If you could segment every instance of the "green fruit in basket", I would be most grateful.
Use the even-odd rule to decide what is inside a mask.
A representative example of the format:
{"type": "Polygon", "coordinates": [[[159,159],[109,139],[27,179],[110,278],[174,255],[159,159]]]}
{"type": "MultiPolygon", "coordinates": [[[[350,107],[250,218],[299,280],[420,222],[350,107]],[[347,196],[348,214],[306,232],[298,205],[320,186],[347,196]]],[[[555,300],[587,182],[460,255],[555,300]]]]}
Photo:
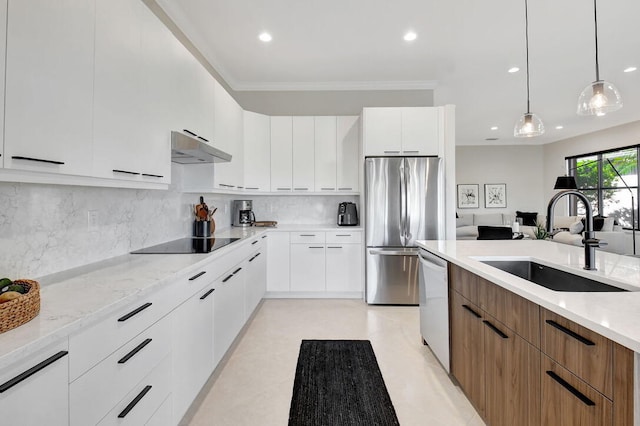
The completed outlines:
{"type": "Polygon", "coordinates": [[[0,289],[4,288],[6,286],[13,284],[12,280],[8,278],[4,278],[0,279],[0,289]]]}
{"type": "Polygon", "coordinates": [[[21,294],[25,294],[27,293],[29,289],[27,285],[23,284],[13,284],[9,286],[7,291],[12,291],[17,292],[21,294]]]}

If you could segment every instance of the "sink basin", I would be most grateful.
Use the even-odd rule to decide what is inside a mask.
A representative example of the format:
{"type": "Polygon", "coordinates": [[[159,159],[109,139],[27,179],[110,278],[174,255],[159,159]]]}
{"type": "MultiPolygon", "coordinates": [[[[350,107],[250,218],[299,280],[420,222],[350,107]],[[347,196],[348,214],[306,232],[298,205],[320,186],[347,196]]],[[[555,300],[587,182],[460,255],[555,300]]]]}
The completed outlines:
{"type": "Polygon", "coordinates": [[[614,292],[629,291],[623,289],[566,272],[534,262],[530,260],[481,260],[481,262],[509,273],[534,283],[556,291],[573,292],[614,292]]]}

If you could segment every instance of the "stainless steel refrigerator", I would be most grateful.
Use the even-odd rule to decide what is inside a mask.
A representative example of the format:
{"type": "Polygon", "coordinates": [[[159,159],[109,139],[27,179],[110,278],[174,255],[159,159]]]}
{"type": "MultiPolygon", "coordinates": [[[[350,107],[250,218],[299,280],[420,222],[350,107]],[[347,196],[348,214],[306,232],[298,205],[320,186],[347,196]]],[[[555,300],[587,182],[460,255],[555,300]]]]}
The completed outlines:
{"type": "Polygon", "coordinates": [[[442,202],[441,177],[441,159],[434,157],[379,157],[365,159],[365,190],[366,286],[367,304],[418,305],[418,273],[419,267],[418,250],[415,240],[440,239],[444,231],[444,221],[440,219],[442,202]]]}

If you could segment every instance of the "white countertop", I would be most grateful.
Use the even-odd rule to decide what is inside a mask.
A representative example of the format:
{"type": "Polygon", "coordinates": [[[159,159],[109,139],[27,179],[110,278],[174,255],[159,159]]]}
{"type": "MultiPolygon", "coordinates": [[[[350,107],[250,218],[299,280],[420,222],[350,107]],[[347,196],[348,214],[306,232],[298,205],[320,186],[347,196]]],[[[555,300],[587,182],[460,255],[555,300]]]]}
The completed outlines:
{"type": "Polygon", "coordinates": [[[345,231],[362,231],[364,227],[360,226],[340,226],[333,224],[278,224],[277,227],[273,227],[259,228],[257,229],[264,229],[274,231],[292,232],[303,231],[315,231],[319,232],[324,231],[334,231],[338,230],[345,231]]]}
{"type": "Polygon", "coordinates": [[[100,321],[122,307],[134,302],[148,294],[169,284],[177,277],[233,250],[252,237],[265,233],[272,228],[232,228],[216,231],[215,237],[238,237],[240,240],[208,254],[128,254],[104,261],[48,276],[37,278],[41,285],[41,310],[39,315],[31,321],[5,333],[0,334],[0,369],[61,339],[90,324],[100,321]]]}
{"type": "Polygon", "coordinates": [[[418,241],[419,246],[504,288],[599,333],[636,352],[640,352],[640,258],[596,251],[596,263],[597,271],[584,271],[584,249],[554,242],[535,240],[516,240],[512,241],[496,240],[453,240],[449,241],[439,240],[437,241],[418,241]],[[568,272],[631,290],[627,292],[560,292],[551,290],[480,262],[480,259],[488,257],[519,258],[525,258],[568,272]]]}

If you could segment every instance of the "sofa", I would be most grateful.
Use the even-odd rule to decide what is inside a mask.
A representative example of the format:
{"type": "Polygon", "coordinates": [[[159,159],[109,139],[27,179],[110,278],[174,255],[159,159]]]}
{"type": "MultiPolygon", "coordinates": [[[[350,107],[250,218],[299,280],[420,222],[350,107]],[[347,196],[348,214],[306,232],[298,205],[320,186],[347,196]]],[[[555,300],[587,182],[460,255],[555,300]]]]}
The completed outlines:
{"type": "Polygon", "coordinates": [[[474,240],[478,238],[478,226],[511,226],[509,220],[513,220],[513,215],[509,214],[495,213],[479,214],[467,213],[465,214],[459,214],[456,220],[456,239],[461,240],[474,240]]]}

